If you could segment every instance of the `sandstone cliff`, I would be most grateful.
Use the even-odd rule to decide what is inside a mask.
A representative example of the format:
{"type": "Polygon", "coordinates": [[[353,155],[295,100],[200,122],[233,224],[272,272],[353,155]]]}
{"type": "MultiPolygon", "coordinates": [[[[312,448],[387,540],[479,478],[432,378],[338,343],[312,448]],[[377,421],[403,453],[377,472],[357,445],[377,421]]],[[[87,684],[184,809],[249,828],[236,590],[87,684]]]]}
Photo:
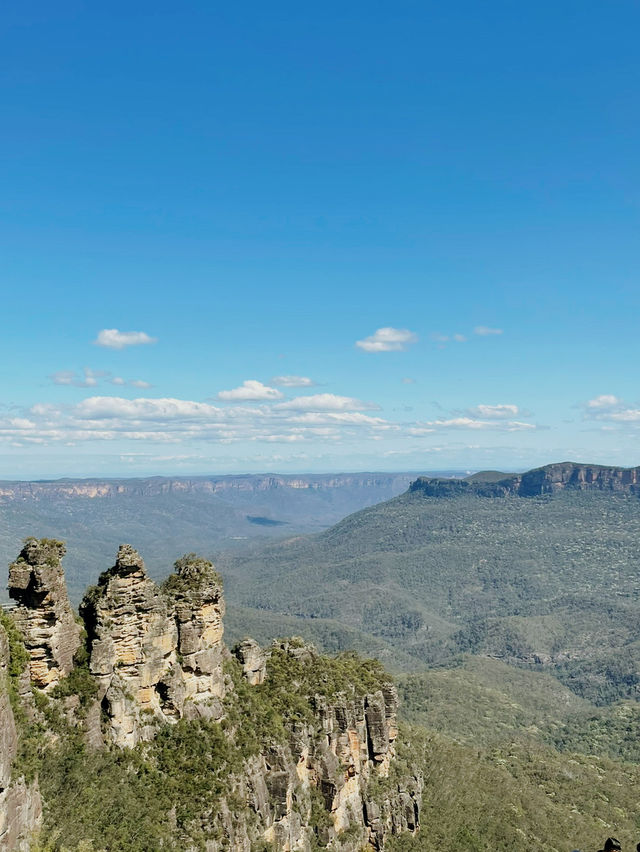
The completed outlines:
{"type": "Polygon", "coordinates": [[[68,598],[61,561],[65,551],[64,543],[50,539],[27,539],[16,561],[11,564],[9,570],[9,593],[17,602],[13,617],[24,638],[30,657],[30,669],[32,682],[40,689],[49,690],[56,686],[62,677],[67,676],[73,667],[73,657],[80,643],[80,628],[76,623],[68,598]]]}
{"type": "MultiPolygon", "coordinates": [[[[160,588],[147,576],[142,558],[130,545],[121,545],[115,563],[86,594],[80,609],[87,635],[87,664],[82,663],[79,631],[66,598],[61,562],[64,547],[58,542],[30,540],[12,567],[11,593],[17,598],[16,621],[24,634],[36,704],[28,709],[29,694],[22,695],[24,736],[26,708],[40,731],[36,760],[51,755],[61,774],[57,781],[49,770],[43,791],[48,807],[43,839],[78,844],[92,837],[98,848],[128,849],[126,814],[110,816],[98,804],[101,783],[117,783],[127,808],[127,786],[144,772],[144,796],[158,808],[148,848],[248,852],[258,847],[291,852],[327,847],[340,852],[359,852],[363,845],[382,850],[388,835],[418,830],[421,776],[396,760],[397,693],[378,663],[360,661],[355,657],[325,658],[299,640],[282,641],[265,650],[249,639],[239,644],[233,657],[222,644],[224,603],[220,578],[209,561],[190,554],[177,561],[173,573],[160,588]],[[111,774],[111,782],[102,781],[101,765],[111,774]],[[71,796],[77,807],[65,807],[71,796]]],[[[8,699],[6,637],[0,635],[0,790],[0,850],[30,848],[26,832],[39,826],[41,806],[37,786],[11,776],[20,737],[8,699]]]]}
{"type": "Polygon", "coordinates": [[[640,497],[640,467],[630,468],[621,468],[565,462],[548,465],[519,474],[511,475],[496,481],[483,481],[475,476],[472,482],[467,480],[419,477],[410,487],[409,491],[432,497],[449,497],[467,494],[490,497],[510,496],[533,497],[551,494],[566,490],[618,492],[640,497]]]}
{"type": "Polygon", "coordinates": [[[116,745],[131,747],[154,736],[157,724],[200,715],[217,718],[222,715],[220,700],[224,694],[222,671],[222,618],[224,611],[220,581],[209,562],[188,556],[176,564],[176,572],[166,583],[164,592],[147,576],[142,558],[130,545],[121,545],[114,567],[102,575],[97,586],[89,590],[79,608],[88,632],[90,651],[90,670],[98,685],[97,699],[108,718],[109,736],[116,745]]]}
{"type": "Polygon", "coordinates": [[[12,773],[12,766],[18,753],[18,731],[10,698],[11,694],[9,642],[4,626],[0,625],[0,850],[24,852],[30,848],[30,839],[40,826],[42,810],[37,783],[27,783],[21,774],[12,773]]]}

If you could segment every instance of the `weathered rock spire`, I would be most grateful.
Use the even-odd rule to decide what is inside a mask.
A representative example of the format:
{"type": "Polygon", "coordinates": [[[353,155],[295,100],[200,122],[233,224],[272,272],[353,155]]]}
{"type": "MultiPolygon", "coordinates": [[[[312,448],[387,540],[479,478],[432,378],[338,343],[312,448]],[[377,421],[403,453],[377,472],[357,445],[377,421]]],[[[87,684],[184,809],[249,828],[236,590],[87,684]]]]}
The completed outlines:
{"type": "Polygon", "coordinates": [[[18,604],[13,613],[14,620],[24,636],[25,644],[30,656],[30,672],[32,683],[39,688],[49,692],[73,667],[73,657],[80,644],[80,628],[76,621],[68,598],[61,560],[66,551],[63,543],[53,539],[28,538],[15,562],[9,567],[9,594],[18,604]]]}
{"type": "Polygon", "coordinates": [[[98,698],[109,718],[109,730],[113,741],[122,746],[133,746],[142,740],[151,738],[155,729],[153,719],[168,721],[177,715],[176,705],[183,702],[183,688],[176,654],[177,628],[167,600],[147,575],[142,558],[131,545],[121,545],[114,566],[100,576],[98,585],[88,589],[79,609],[85,621],[90,642],[90,670],[98,683],[98,698]]]}
{"type": "Polygon", "coordinates": [[[186,698],[192,702],[185,705],[185,715],[221,716],[222,711],[219,703],[224,694],[224,682],[222,670],[223,640],[223,618],[225,610],[221,579],[210,562],[191,553],[183,557],[175,563],[174,572],[163,585],[163,589],[173,604],[178,632],[178,648],[186,691],[186,698]]]}
{"type": "Polygon", "coordinates": [[[87,592],[81,606],[90,642],[90,669],[98,684],[98,698],[109,719],[109,730],[112,740],[120,746],[132,746],[155,735],[157,723],[195,717],[220,718],[222,714],[221,700],[224,694],[222,667],[222,643],[224,604],[221,581],[210,562],[191,554],[177,561],[175,572],[160,590],[147,575],[142,558],[131,545],[121,545],[114,566],[101,576],[98,584],[87,592]]]}

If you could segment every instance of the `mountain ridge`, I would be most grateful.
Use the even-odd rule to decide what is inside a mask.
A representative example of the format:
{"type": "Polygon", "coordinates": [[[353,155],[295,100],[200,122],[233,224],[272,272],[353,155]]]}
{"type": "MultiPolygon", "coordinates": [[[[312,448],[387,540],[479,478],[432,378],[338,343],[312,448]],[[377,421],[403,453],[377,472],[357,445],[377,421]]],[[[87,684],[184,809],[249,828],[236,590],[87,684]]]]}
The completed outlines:
{"type": "Polygon", "coordinates": [[[511,494],[523,497],[540,496],[557,492],[566,488],[576,490],[594,490],[624,492],[640,495],[640,467],[620,467],[568,461],[553,463],[518,474],[507,474],[501,479],[497,471],[487,471],[487,479],[482,479],[482,472],[463,479],[420,476],[410,487],[410,491],[423,493],[429,496],[445,496],[451,493],[457,494],[474,493],[480,496],[505,496],[511,494]]]}

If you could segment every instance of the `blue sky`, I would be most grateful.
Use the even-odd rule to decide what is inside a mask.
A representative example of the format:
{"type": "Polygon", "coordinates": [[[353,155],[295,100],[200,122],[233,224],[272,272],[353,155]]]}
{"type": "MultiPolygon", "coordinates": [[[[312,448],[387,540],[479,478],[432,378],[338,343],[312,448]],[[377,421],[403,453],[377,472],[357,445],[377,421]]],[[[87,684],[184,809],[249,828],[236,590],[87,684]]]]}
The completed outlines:
{"type": "Polygon", "coordinates": [[[629,465],[639,464],[640,393],[636,376],[639,350],[640,60],[637,48],[640,8],[637,2],[500,2],[288,3],[10,3],[1,23],[0,243],[3,320],[0,338],[0,477],[344,470],[520,469],[566,458],[629,465]]]}

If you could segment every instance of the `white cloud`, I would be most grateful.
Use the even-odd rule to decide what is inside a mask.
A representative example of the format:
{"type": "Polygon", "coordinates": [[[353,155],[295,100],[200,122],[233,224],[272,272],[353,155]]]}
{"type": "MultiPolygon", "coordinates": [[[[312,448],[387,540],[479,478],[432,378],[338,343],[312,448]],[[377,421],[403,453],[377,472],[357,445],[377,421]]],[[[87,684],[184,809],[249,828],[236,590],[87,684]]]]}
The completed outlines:
{"type": "Polygon", "coordinates": [[[415,425],[413,435],[435,430],[456,429],[481,430],[516,431],[534,430],[540,428],[535,425],[521,421],[513,420],[504,421],[500,420],[495,420],[479,419],[467,416],[460,416],[451,418],[429,421],[415,425]]]}
{"type": "Polygon", "coordinates": [[[270,381],[271,385],[283,387],[313,387],[317,383],[310,378],[302,376],[290,375],[286,375],[284,376],[279,376],[273,377],[270,381]]]}
{"type": "Polygon", "coordinates": [[[403,384],[413,384],[417,381],[413,378],[409,377],[405,377],[401,380],[403,384]]]}
{"type": "Polygon", "coordinates": [[[76,416],[85,419],[126,418],[134,421],[143,420],[167,420],[211,417],[215,418],[222,410],[207,403],[189,401],[172,398],[157,398],[149,399],[141,398],[130,400],[119,397],[102,397],[88,397],[74,408],[76,416]]]}
{"type": "Polygon", "coordinates": [[[355,345],[364,351],[371,352],[401,351],[406,349],[408,345],[418,342],[418,336],[407,329],[398,329],[391,327],[384,327],[376,330],[374,334],[362,340],[358,340],[355,345]]]}
{"type": "Polygon", "coordinates": [[[116,329],[102,329],[98,334],[94,344],[105,347],[120,350],[128,346],[141,345],[146,345],[156,343],[157,339],[150,336],[146,332],[136,331],[123,332],[116,329]]]}
{"type": "Polygon", "coordinates": [[[319,411],[356,411],[375,410],[380,407],[373,403],[368,403],[358,399],[326,393],[307,396],[301,396],[285,402],[279,403],[274,407],[278,410],[319,411]]]}
{"type": "Polygon", "coordinates": [[[602,394],[587,402],[587,408],[591,410],[598,410],[611,409],[619,406],[622,404],[622,400],[615,396],[610,394],[602,394]]]}
{"type": "Polygon", "coordinates": [[[457,333],[453,335],[453,340],[457,342],[464,342],[467,340],[466,336],[465,336],[461,334],[457,333]]]}
{"type": "Polygon", "coordinates": [[[612,394],[604,394],[587,401],[584,405],[584,418],[605,421],[609,421],[622,424],[633,424],[640,421],[640,410],[631,406],[622,399],[612,394]]]}
{"type": "Polygon", "coordinates": [[[611,412],[609,415],[609,419],[620,422],[635,422],[640,421],[640,410],[636,409],[624,409],[626,410],[611,412]]]}
{"type": "Polygon", "coordinates": [[[98,383],[98,379],[103,378],[108,374],[103,371],[95,371],[89,368],[85,367],[81,376],[76,371],[66,370],[58,371],[48,377],[57,385],[80,387],[95,387],[98,383]]]}
{"type": "Polygon", "coordinates": [[[225,401],[248,401],[271,400],[279,399],[283,398],[283,394],[275,388],[267,386],[256,380],[247,380],[239,387],[231,390],[221,391],[217,394],[218,399],[225,401]]]}
{"type": "Polygon", "coordinates": [[[493,328],[482,325],[474,327],[474,334],[481,336],[499,335],[503,334],[503,330],[498,328],[493,328]]]}
{"type": "Polygon", "coordinates": [[[118,396],[91,396],[74,405],[35,403],[22,417],[0,418],[0,442],[23,444],[37,442],[45,444],[128,441],[168,444],[181,444],[251,442],[354,441],[373,439],[386,432],[402,430],[402,426],[362,412],[376,406],[353,398],[321,394],[292,401],[292,407],[284,408],[270,400],[260,405],[218,405],[206,402],[172,398],[144,398],[128,399],[118,396]]]}
{"type": "Polygon", "coordinates": [[[102,381],[118,386],[123,386],[127,384],[138,389],[148,389],[152,385],[145,381],[137,379],[127,381],[122,376],[113,376],[109,371],[95,370],[85,367],[81,376],[76,371],[66,370],[59,371],[49,376],[53,383],[57,385],[85,388],[96,387],[102,381]]]}
{"type": "Polygon", "coordinates": [[[472,417],[476,417],[488,419],[506,419],[517,416],[520,412],[519,407],[513,404],[498,404],[494,405],[480,404],[468,410],[468,412],[472,417]]]}

